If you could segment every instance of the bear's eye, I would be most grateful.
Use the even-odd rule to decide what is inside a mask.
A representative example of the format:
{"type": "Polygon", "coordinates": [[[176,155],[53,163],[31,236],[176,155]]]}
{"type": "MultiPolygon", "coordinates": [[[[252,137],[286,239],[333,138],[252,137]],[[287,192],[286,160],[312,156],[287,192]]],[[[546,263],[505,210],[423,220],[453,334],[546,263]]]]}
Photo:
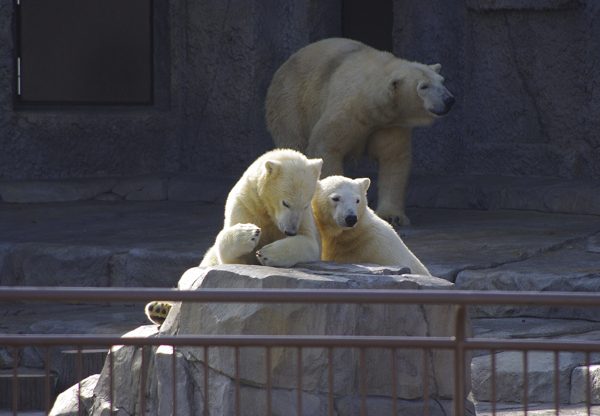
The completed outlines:
{"type": "Polygon", "coordinates": [[[421,90],[425,90],[430,86],[427,84],[422,84],[420,87],[421,90]]]}
{"type": "Polygon", "coordinates": [[[334,197],[332,197],[332,201],[337,202],[341,201],[340,200],[340,198],[336,196],[334,197]]]}
{"type": "Polygon", "coordinates": [[[282,205],[286,208],[290,208],[289,202],[288,204],[286,201],[282,201],[282,205]]]}
{"type": "Polygon", "coordinates": [[[356,202],[358,205],[360,203],[360,199],[357,199],[356,202]]]}

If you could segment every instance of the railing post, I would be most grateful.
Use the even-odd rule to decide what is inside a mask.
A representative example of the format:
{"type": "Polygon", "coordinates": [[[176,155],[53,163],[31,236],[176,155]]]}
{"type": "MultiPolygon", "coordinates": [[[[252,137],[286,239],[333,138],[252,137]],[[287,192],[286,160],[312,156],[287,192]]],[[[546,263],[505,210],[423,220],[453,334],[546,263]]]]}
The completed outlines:
{"type": "Polygon", "coordinates": [[[464,342],[466,338],[466,307],[463,305],[458,305],[457,312],[455,334],[456,345],[455,348],[455,357],[454,361],[455,365],[454,405],[454,416],[465,416],[465,400],[466,396],[465,391],[465,353],[464,342]]]}

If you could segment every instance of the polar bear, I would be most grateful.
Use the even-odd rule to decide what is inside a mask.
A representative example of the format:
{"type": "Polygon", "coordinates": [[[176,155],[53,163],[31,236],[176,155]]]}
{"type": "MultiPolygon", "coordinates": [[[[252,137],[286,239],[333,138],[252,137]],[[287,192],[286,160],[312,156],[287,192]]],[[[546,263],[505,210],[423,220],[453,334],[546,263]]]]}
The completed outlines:
{"type": "Polygon", "coordinates": [[[291,267],[300,262],[318,261],[320,254],[320,238],[311,207],[311,202],[322,167],[322,159],[309,159],[300,152],[289,149],[278,149],[267,152],[257,159],[246,171],[230,192],[226,202],[224,228],[216,237],[215,245],[208,250],[200,264],[201,267],[223,264],[258,264],[280,267],[291,267]]]}
{"type": "MultiPolygon", "coordinates": [[[[276,149],[261,156],[249,167],[229,193],[225,207],[224,229],[217,235],[215,243],[206,253],[199,267],[205,267],[223,264],[258,264],[280,267],[291,267],[300,262],[316,261],[320,259],[321,242],[319,233],[312,211],[311,203],[321,171],[322,159],[309,159],[300,152],[289,149],[276,149]]],[[[149,320],[158,325],[163,323],[171,309],[173,303],[162,301],[152,301],[145,306],[145,313],[149,320]]]]}
{"type": "Polygon", "coordinates": [[[370,179],[366,178],[352,179],[340,176],[330,176],[319,181],[312,203],[315,218],[322,237],[322,260],[346,263],[372,263],[382,265],[395,265],[409,267],[414,274],[430,275],[429,271],[407,247],[390,224],[379,217],[367,205],[366,192],[370,185],[370,179]]]}
{"type": "Polygon", "coordinates": [[[377,214],[394,225],[406,225],[410,223],[404,212],[405,195],[412,161],[411,134],[413,127],[430,125],[433,121],[446,115],[456,101],[443,84],[444,78],[439,74],[442,65],[428,65],[402,60],[389,53],[376,50],[359,42],[338,38],[320,40],[303,48],[288,59],[275,74],[266,96],[266,116],[268,128],[277,146],[299,150],[309,157],[321,157],[324,161],[322,176],[343,175],[344,161],[366,154],[379,162],[378,187],[379,196],[377,214]]]}

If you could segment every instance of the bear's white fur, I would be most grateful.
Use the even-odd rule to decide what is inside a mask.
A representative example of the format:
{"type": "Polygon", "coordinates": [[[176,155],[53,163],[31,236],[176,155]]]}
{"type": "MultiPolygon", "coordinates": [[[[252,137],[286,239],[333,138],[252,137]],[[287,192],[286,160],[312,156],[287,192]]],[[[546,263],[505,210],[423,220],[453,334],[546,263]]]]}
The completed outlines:
{"type": "Polygon", "coordinates": [[[312,203],[314,213],[322,238],[322,260],[346,263],[372,263],[382,265],[393,265],[410,267],[412,274],[430,275],[428,270],[406,246],[390,224],[378,217],[367,205],[366,191],[370,185],[370,178],[351,179],[340,176],[331,176],[319,181],[312,203]]]}
{"type": "Polygon", "coordinates": [[[261,156],[250,166],[230,192],[226,202],[224,228],[218,235],[214,246],[207,251],[200,265],[202,267],[223,264],[259,264],[281,267],[291,267],[299,262],[318,261],[320,254],[320,238],[311,207],[311,203],[322,166],[322,159],[309,159],[301,153],[291,149],[276,149],[261,156]]]}
{"type": "Polygon", "coordinates": [[[316,42],[301,49],[289,58],[277,71],[269,88],[266,101],[266,115],[268,127],[277,146],[302,151],[309,157],[318,157],[324,160],[322,176],[343,175],[344,159],[359,157],[365,153],[379,162],[378,190],[379,194],[377,214],[392,223],[401,225],[410,223],[404,212],[404,201],[412,161],[411,134],[413,127],[430,125],[434,120],[448,113],[455,100],[443,85],[443,77],[439,75],[441,65],[425,65],[400,59],[389,53],[376,50],[361,43],[347,39],[333,38],[316,42]]]}

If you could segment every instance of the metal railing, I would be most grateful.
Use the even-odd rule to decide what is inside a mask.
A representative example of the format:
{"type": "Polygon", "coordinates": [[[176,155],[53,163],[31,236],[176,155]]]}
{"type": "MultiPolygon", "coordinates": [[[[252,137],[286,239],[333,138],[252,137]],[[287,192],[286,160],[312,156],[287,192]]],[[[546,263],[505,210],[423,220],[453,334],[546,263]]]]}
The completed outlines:
{"type": "MultiPolygon", "coordinates": [[[[0,347],[14,347],[13,390],[13,414],[18,414],[18,371],[17,348],[27,346],[46,347],[46,397],[50,398],[50,346],[77,346],[79,367],[81,366],[81,353],[84,346],[111,346],[120,345],[146,347],[166,345],[174,347],[204,347],[206,361],[209,347],[231,347],[235,349],[236,415],[241,415],[239,364],[239,349],[245,347],[265,347],[267,352],[267,414],[271,414],[270,352],[273,347],[292,347],[298,349],[298,415],[302,415],[302,383],[301,358],[303,348],[321,347],[329,350],[329,414],[334,415],[333,362],[333,348],[358,348],[361,352],[361,414],[366,415],[365,348],[381,348],[391,350],[394,358],[398,349],[423,349],[424,369],[429,368],[429,350],[450,350],[454,352],[454,386],[453,415],[466,415],[465,402],[468,392],[465,388],[467,377],[469,353],[478,350],[489,350],[491,354],[491,367],[492,413],[496,415],[496,366],[494,354],[499,351],[524,351],[524,409],[527,414],[527,351],[552,351],[555,356],[555,411],[558,416],[560,406],[558,372],[558,352],[582,352],[586,354],[587,376],[587,414],[591,416],[590,353],[600,351],[600,342],[534,339],[500,339],[468,337],[467,307],[474,305],[510,305],[596,308],[600,306],[600,294],[583,293],[470,291],[408,290],[344,290],[324,289],[320,290],[240,289],[206,289],[195,291],[183,291],[164,289],[60,288],[0,287],[0,302],[29,301],[60,302],[146,302],[158,299],[175,302],[228,303],[308,303],[456,305],[457,316],[453,337],[396,336],[258,335],[194,335],[162,336],[154,338],[136,337],[122,337],[110,335],[0,335],[0,347]]],[[[396,359],[391,359],[393,415],[397,415],[396,359]]],[[[429,382],[428,371],[424,371],[424,414],[428,415],[429,382]]],[[[176,353],[173,357],[173,415],[177,412],[176,393],[176,353]]],[[[142,368],[141,392],[145,391],[145,372],[142,368]]],[[[205,392],[209,391],[209,375],[205,370],[205,392]]],[[[110,362],[112,388],[112,354],[108,354],[110,362]]],[[[204,414],[208,415],[208,399],[204,407],[204,414]]],[[[47,398],[47,413],[52,405],[47,398]]],[[[143,405],[146,394],[141,394],[143,405]]],[[[146,408],[142,405],[141,415],[146,408]]]]}

